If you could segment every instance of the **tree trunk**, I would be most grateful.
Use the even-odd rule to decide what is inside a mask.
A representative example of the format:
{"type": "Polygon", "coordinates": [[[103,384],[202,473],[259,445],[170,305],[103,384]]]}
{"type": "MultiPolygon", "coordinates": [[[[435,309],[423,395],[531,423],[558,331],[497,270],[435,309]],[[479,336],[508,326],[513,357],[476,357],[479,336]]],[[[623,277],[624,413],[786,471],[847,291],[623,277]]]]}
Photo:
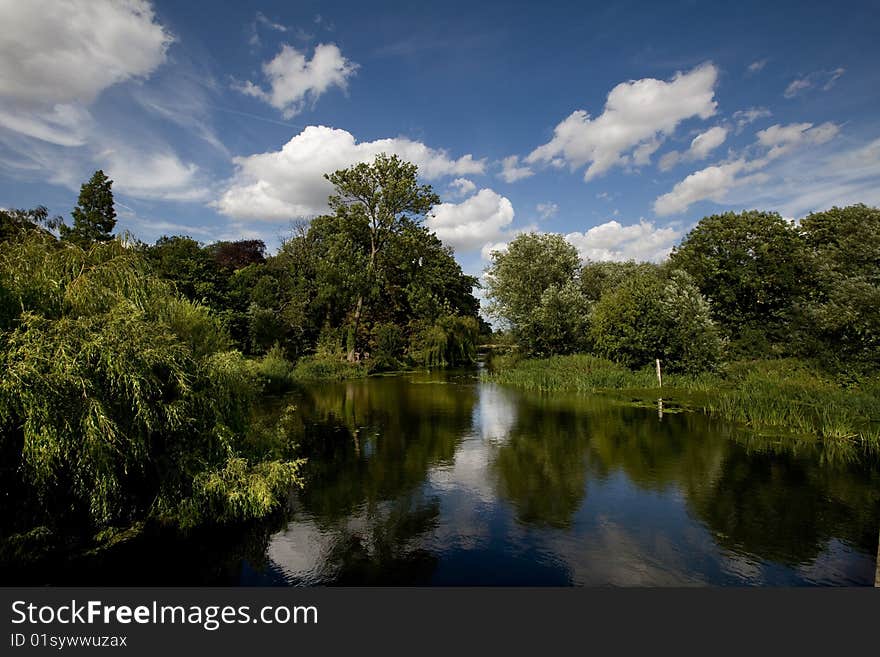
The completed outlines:
{"type": "Polygon", "coordinates": [[[353,335],[350,348],[347,355],[347,359],[350,363],[355,361],[356,347],[356,342],[363,302],[363,294],[359,295],[355,310],[354,321],[353,335]]]}
{"type": "MultiPolygon", "coordinates": [[[[355,362],[357,342],[357,337],[360,320],[362,313],[364,294],[359,294],[354,317],[354,331],[351,346],[347,355],[348,362],[355,362]]],[[[374,237],[371,236],[371,253],[367,268],[367,283],[369,288],[372,282],[372,276],[377,249],[374,237]]]]}

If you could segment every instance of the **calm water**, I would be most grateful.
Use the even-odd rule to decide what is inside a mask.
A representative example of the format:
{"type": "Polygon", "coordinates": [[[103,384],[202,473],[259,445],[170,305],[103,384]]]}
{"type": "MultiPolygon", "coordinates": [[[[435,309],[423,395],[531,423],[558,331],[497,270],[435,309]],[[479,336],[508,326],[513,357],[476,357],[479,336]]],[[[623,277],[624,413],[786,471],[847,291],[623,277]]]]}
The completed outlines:
{"type": "Polygon", "coordinates": [[[243,563],[238,576],[241,584],[617,585],[873,585],[880,518],[880,471],[867,459],[826,452],[814,445],[791,449],[695,413],[659,414],[656,409],[637,408],[600,397],[526,393],[478,381],[473,374],[417,375],[313,386],[277,404],[295,403],[310,461],[307,490],[294,496],[292,521],[269,537],[259,563],[243,563]]]}
{"type": "Polygon", "coordinates": [[[755,435],[696,413],[658,413],[657,408],[639,408],[604,397],[529,393],[480,382],[472,372],[391,377],[311,386],[265,405],[262,419],[273,422],[284,409],[294,406],[289,429],[308,458],[306,490],[291,495],[289,515],[248,531],[228,530],[183,541],[160,537],[147,538],[90,562],[17,575],[26,584],[421,585],[873,585],[880,518],[880,469],[875,458],[755,435]]]}

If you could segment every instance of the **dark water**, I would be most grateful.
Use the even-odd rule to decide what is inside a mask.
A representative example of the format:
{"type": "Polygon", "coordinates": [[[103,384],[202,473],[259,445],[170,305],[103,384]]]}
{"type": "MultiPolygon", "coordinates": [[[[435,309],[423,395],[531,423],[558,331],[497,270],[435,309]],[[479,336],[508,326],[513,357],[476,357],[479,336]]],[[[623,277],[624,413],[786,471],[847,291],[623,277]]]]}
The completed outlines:
{"type": "Polygon", "coordinates": [[[184,539],[148,536],[98,558],[72,565],[59,563],[11,577],[27,584],[195,585],[803,585],[873,585],[880,518],[880,469],[875,456],[777,437],[757,435],[697,413],[672,413],[637,407],[607,397],[530,393],[479,382],[475,372],[413,375],[309,386],[284,398],[267,400],[260,419],[272,423],[293,405],[287,425],[308,461],[306,489],[291,495],[289,514],[248,530],[229,529],[184,539]]]}
{"type": "Polygon", "coordinates": [[[243,584],[612,585],[873,585],[880,518],[880,473],[873,459],[807,443],[793,448],[784,440],[756,436],[696,413],[659,414],[656,409],[637,408],[602,397],[526,393],[477,381],[475,374],[417,375],[313,386],[276,404],[294,404],[303,424],[303,449],[310,454],[307,489],[293,497],[293,519],[271,536],[256,563],[242,562],[237,581],[243,584]]]}

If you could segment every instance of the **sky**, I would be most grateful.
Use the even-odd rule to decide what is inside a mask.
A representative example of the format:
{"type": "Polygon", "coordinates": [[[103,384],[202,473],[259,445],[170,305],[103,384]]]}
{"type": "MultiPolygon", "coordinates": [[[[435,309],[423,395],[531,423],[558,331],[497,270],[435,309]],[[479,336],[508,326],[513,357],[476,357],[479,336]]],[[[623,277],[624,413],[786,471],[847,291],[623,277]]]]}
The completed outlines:
{"type": "Polygon", "coordinates": [[[332,190],[322,175],[389,152],[413,162],[442,199],[426,222],[451,247],[466,272],[479,275],[495,250],[523,231],[563,233],[585,260],[662,260],[702,216],[730,210],[765,209],[794,220],[834,205],[880,202],[880,2],[506,2],[238,2],[110,0],[0,0],[0,207],[45,207],[68,218],[82,183],[99,167],[113,179],[119,228],[151,243],[162,235],[188,235],[205,243],[222,239],[263,239],[273,251],[294,223],[323,213],[332,190]]]}

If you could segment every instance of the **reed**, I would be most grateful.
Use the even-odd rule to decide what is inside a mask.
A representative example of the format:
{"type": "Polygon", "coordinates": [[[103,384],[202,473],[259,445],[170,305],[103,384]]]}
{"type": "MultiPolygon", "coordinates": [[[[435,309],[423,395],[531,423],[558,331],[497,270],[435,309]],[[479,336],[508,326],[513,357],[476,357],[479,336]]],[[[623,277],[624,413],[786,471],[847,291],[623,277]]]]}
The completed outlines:
{"type": "Polygon", "coordinates": [[[793,435],[808,435],[830,440],[863,442],[880,447],[880,381],[870,379],[844,385],[805,362],[795,359],[740,361],[731,363],[718,373],[664,375],[663,387],[659,389],[655,372],[649,367],[634,371],[613,362],[590,355],[581,354],[543,359],[501,359],[483,376],[486,380],[531,390],[592,392],[635,391],[666,397],[676,397],[684,407],[755,427],[771,427],[785,429],[793,435]]]}

